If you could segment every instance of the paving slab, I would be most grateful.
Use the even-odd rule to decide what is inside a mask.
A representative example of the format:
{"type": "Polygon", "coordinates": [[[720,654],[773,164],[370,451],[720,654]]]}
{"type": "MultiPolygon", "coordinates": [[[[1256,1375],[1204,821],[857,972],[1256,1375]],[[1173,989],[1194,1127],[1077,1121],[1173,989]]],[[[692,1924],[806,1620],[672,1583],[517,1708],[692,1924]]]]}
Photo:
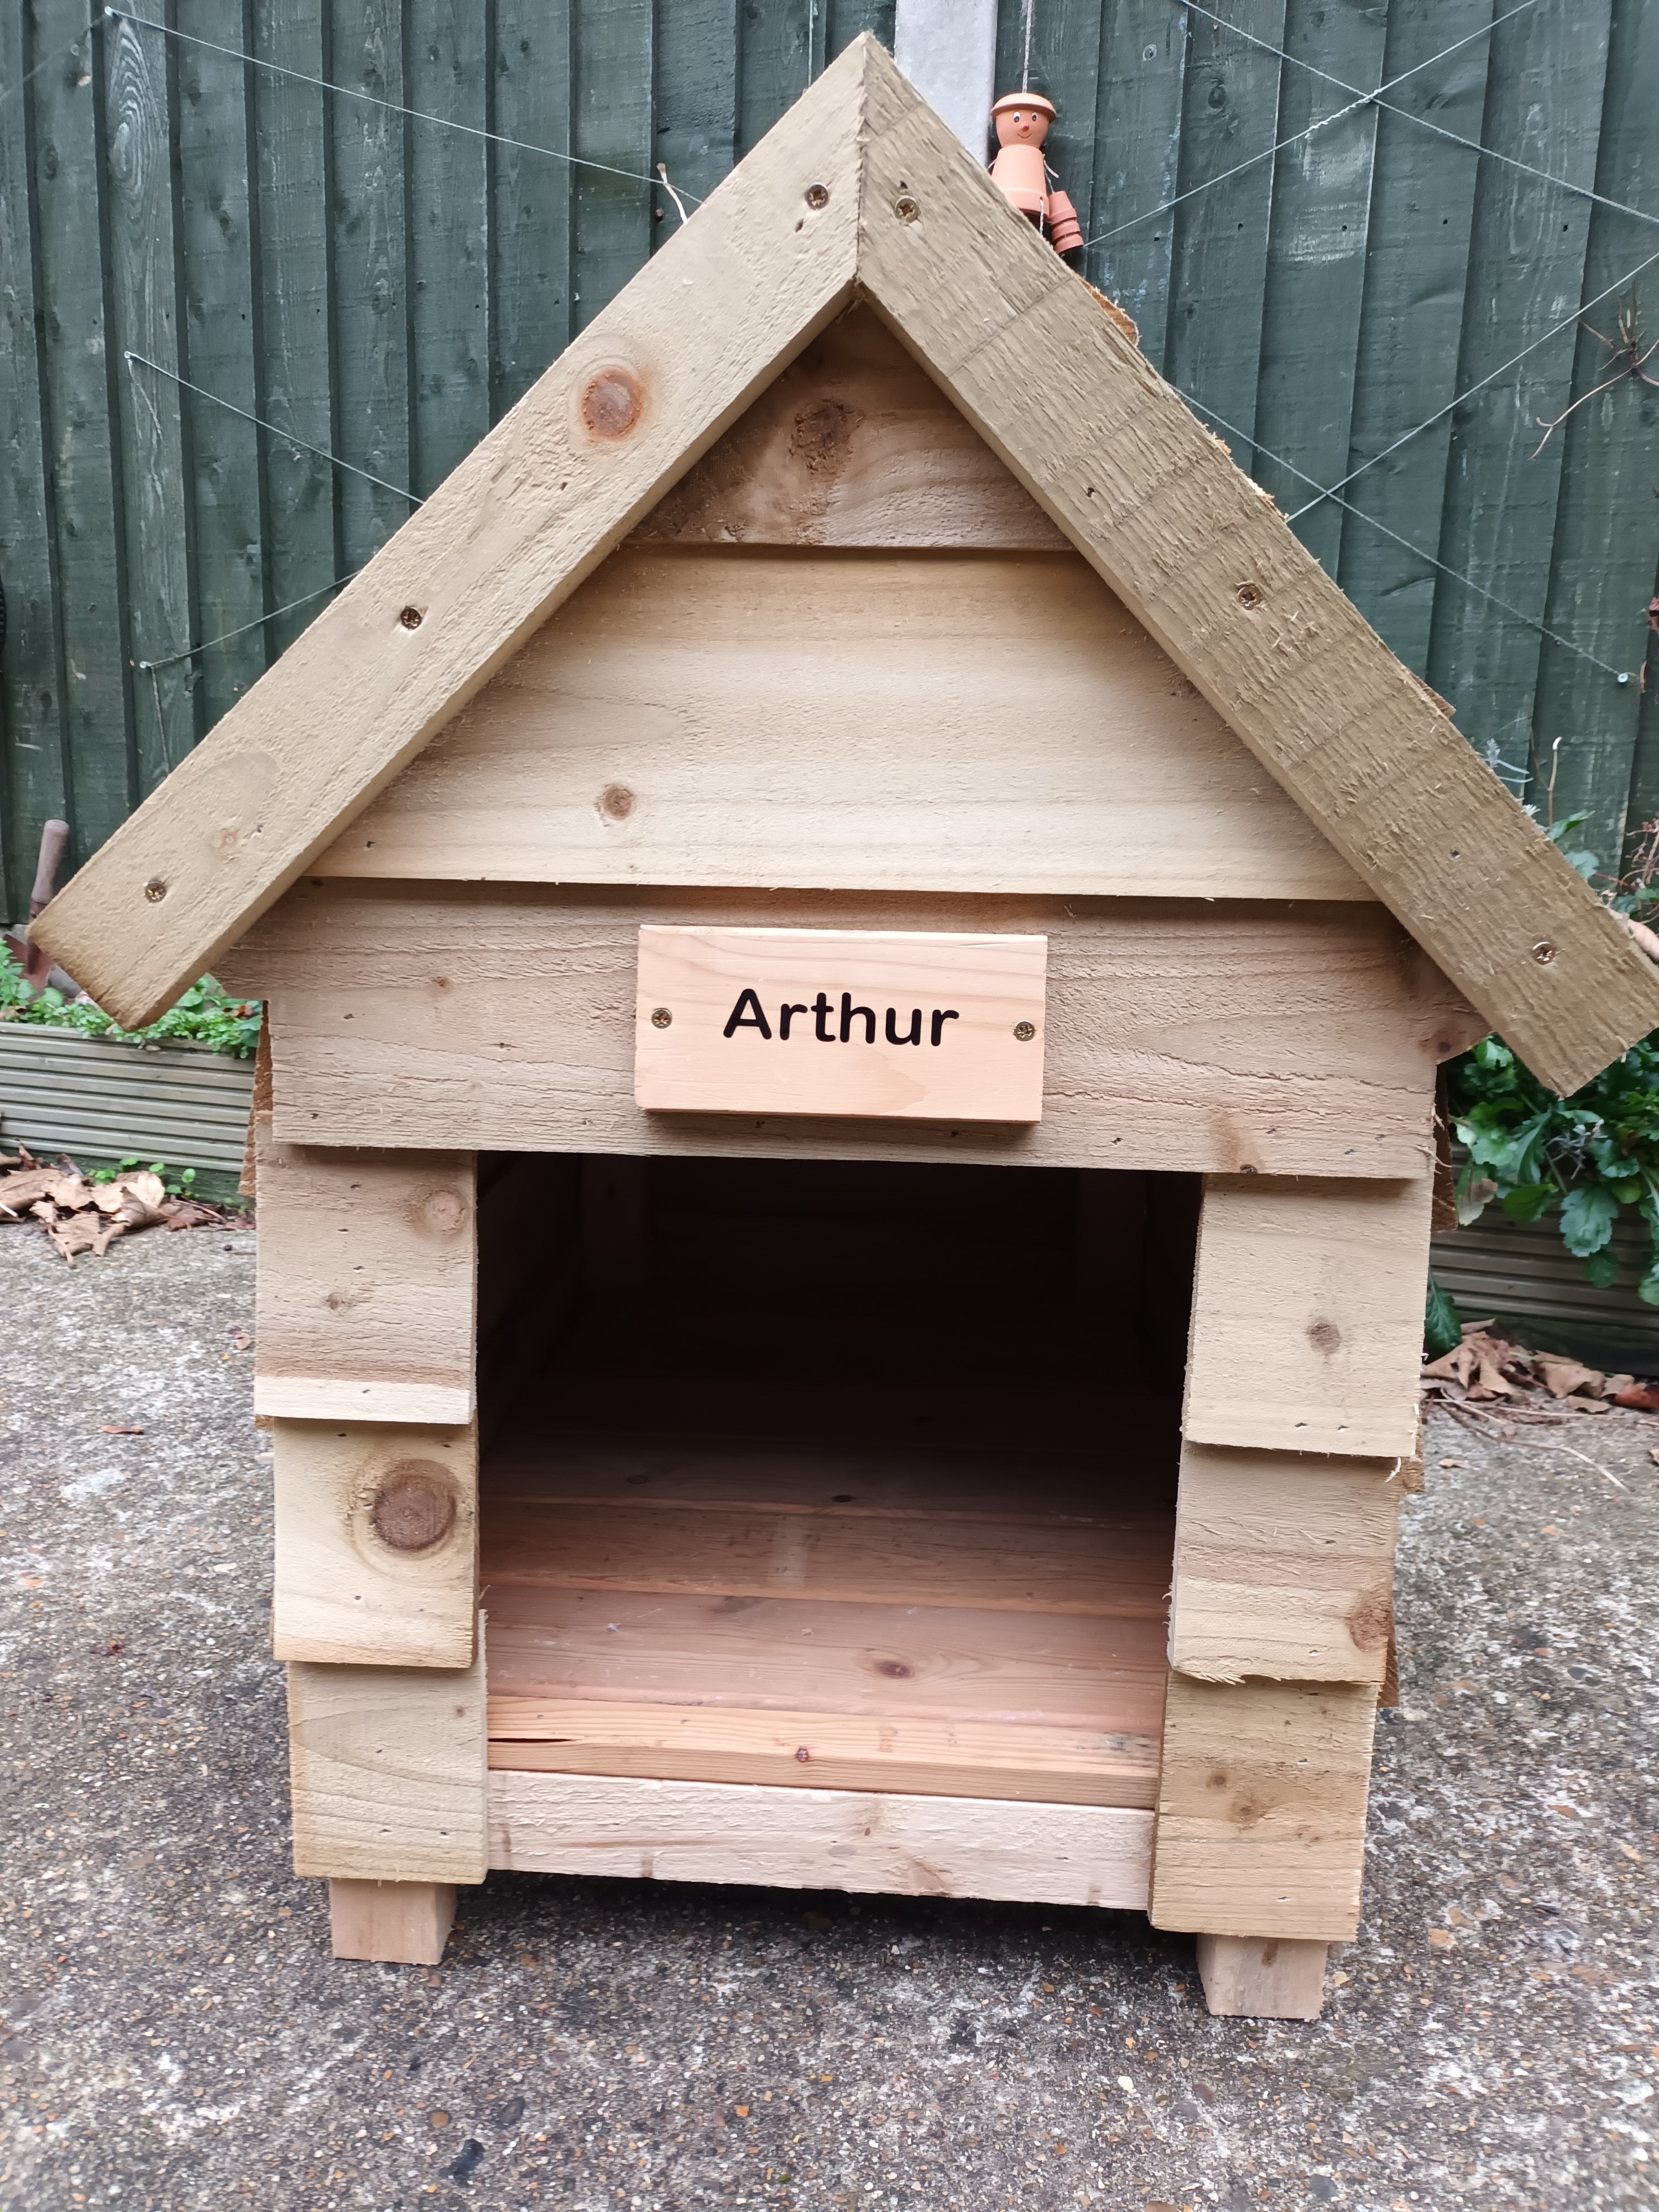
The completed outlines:
{"type": "Polygon", "coordinates": [[[324,1888],[289,1871],[281,1674],[269,1656],[270,1456],[251,1416],[253,1235],[149,1232],[68,1269],[33,1229],[0,1230],[6,1348],[0,1360],[0,1995],[1,2204],[27,2212],[108,2205],[161,2212],[556,2206],[572,2212],[752,2204],[838,2212],[1352,2205],[1367,2212],[1568,2212],[1659,2204],[1654,1866],[1659,1860],[1659,1692],[1654,1663],[1657,1422],[1619,1413],[1504,1436],[1434,1419],[1426,1493],[1407,1505],[1400,1581],[1402,1708],[1379,1717],[1365,1923],[1334,1966],[1325,2017],[1308,2026],[1210,2021],[1202,2008],[1190,1945],[1127,1914],[501,1875],[464,1897],[459,1931],[438,1970],[337,1964],[328,1957],[324,1888]]]}

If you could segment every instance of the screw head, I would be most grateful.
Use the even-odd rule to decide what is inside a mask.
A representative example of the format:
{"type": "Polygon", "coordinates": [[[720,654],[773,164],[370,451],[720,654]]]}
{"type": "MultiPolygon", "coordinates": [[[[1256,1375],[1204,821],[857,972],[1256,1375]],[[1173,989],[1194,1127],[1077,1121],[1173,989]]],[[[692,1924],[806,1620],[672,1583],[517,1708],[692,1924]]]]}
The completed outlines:
{"type": "Polygon", "coordinates": [[[653,1010],[650,1017],[652,1025],[660,1030],[665,1030],[672,1024],[672,1010],[665,1006],[659,1006],[653,1010]]]}
{"type": "Polygon", "coordinates": [[[1547,939],[1540,939],[1532,947],[1533,958],[1540,965],[1547,965],[1553,962],[1556,956],[1556,948],[1553,943],[1547,939]]]}
{"type": "Polygon", "coordinates": [[[815,183],[807,187],[804,197],[807,206],[815,210],[822,210],[829,204],[830,197],[830,189],[823,183],[815,183]]]}
{"type": "Polygon", "coordinates": [[[402,627],[412,630],[420,627],[423,618],[422,611],[411,605],[405,605],[400,611],[398,620],[402,627]]]}
{"type": "Polygon", "coordinates": [[[1024,1042],[1032,1040],[1036,1033],[1035,1024],[1028,1020],[1022,1020],[1016,1023],[1013,1027],[1013,1034],[1016,1039],[1024,1042]]]}
{"type": "Polygon", "coordinates": [[[143,895],[147,902],[153,903],[160,902],[167,895],[168,886],[164,879],[157,877],[152,878],[145,884],[143,895]]]}
{"type": "Polygon", "coordinates": [[[1263,604],[1264,595],[1261,588],[1255,583],[1248,581],[1238,585],[1237,591],[1237,597],[1240,605],[1248,611],[1253,611],[1263,604]]]}
{"type": "Polygon", "coordinates": [[[902,222],[913,224],[919,217],[921,210],[917,200],[912,196],[907,193],[900,196],[894,203],[894,212],[896,218],[902,222]]]}

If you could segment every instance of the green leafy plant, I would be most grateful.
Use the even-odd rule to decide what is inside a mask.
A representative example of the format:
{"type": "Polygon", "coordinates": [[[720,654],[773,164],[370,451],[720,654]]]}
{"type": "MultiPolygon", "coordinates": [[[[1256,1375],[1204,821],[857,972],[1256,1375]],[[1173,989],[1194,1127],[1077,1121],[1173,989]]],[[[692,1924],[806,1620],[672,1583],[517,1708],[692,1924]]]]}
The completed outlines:
{"type": "Polygon", "coordinates": [[[71,1000],[51,986],[37,990],[26,982],[17,960],[0,945],[0,1020],[75,1030],[91,1036],[138,1042],[173,1040],[204,1043],[217,1052],[241,1058],[252,1057],[257,1047],[262,1011],[258,1002],[232,999],[210,975],[203,977],[155,1023],[137,1031],[125,1031],[85,995],[71,1000]]]}
{"type": "Polygon", "coordinates": [[[1468,1158],[1458,1178],[1459,1220],[1472,1221],[1494,1201],[1514,1220],[1535,1223],[1553,1214],[1565,1249],[1585,1262],[1585,1275],[1598,1287],[1609,1287],[1620,1279],[1620,1263],[1610,1249],[1614,1224],[1626,1207],[1634,1207],[1647,1226],[1651,1250],[1637,1292],[1647,1304],[1659,1306],[1659,1031],[1631,1049],[1578,1092],[1563,1100],[1547,1089],[1498,1037],[1488,1037],[1449,1066],[1449,1088],[1454,1129],[1468,1158]]]}
{"type": "MultiPolygon", "coordinates": [[[[176,1170],[160,1161],[149,1163],[149,1171],[160,1178],[167,1194],[173,1197],[187,1197],[192,1194],[197,1175],[195,1168],[176,1170]]],[[[88,1179],[94,1185],[106,1185],[124,1175],[137,1170],[141,1164],[138,1156],[127,1156],[112,1165],[101,1166],[92,1170],[88,1179]]]]}

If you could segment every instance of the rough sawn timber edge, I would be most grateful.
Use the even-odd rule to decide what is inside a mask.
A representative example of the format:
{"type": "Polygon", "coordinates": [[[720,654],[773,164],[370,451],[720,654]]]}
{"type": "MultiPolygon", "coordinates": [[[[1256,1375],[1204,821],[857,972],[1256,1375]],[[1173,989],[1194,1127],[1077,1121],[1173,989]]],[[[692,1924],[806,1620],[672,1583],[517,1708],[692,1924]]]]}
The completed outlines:
{"type": "Polygon", "coordinates": [[[892,69],[870,76],[858,265],[860,290],[963,414],[1243,742],[1533,1071],[1564,1094],[1577,1089],[1659,1022],[1659,978],[1620,927],[1295,536],[1273,504],[1102,311],[1098,300],[1017,216],[946,128],[892,69]]]}
{"type": "Polygon", "coordinates": [[[34,934],[127,1026],[151,1019],[257,917],[514,651],[848,301],[857,285],[944,391],[1274,777],[1537,1074],[1568,1092],[1659,1023],[1659,975],[1239,470],[866,36],[856,40],[303,636],[52,902],[34,934]],[[602,386],[626,422],[611,437],[586,424],[583,398],[602,386]]]}

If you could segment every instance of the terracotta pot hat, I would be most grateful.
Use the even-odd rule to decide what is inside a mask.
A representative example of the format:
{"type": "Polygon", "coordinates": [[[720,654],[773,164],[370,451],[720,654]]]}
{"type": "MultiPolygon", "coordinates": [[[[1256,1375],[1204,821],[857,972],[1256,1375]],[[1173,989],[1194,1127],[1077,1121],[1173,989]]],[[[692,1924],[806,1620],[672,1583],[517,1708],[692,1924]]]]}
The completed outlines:
{"type": "Polygon", "coordinates": [[[993,104],[990,112],[993,117],[1006,110],[1024,107],[1030,107],[1044,111],[1051,120],[1057,118],[1057,109],[1050,100],[1039,94],[1025,92],[1007,94],[1000,98],[993,104]]]}

